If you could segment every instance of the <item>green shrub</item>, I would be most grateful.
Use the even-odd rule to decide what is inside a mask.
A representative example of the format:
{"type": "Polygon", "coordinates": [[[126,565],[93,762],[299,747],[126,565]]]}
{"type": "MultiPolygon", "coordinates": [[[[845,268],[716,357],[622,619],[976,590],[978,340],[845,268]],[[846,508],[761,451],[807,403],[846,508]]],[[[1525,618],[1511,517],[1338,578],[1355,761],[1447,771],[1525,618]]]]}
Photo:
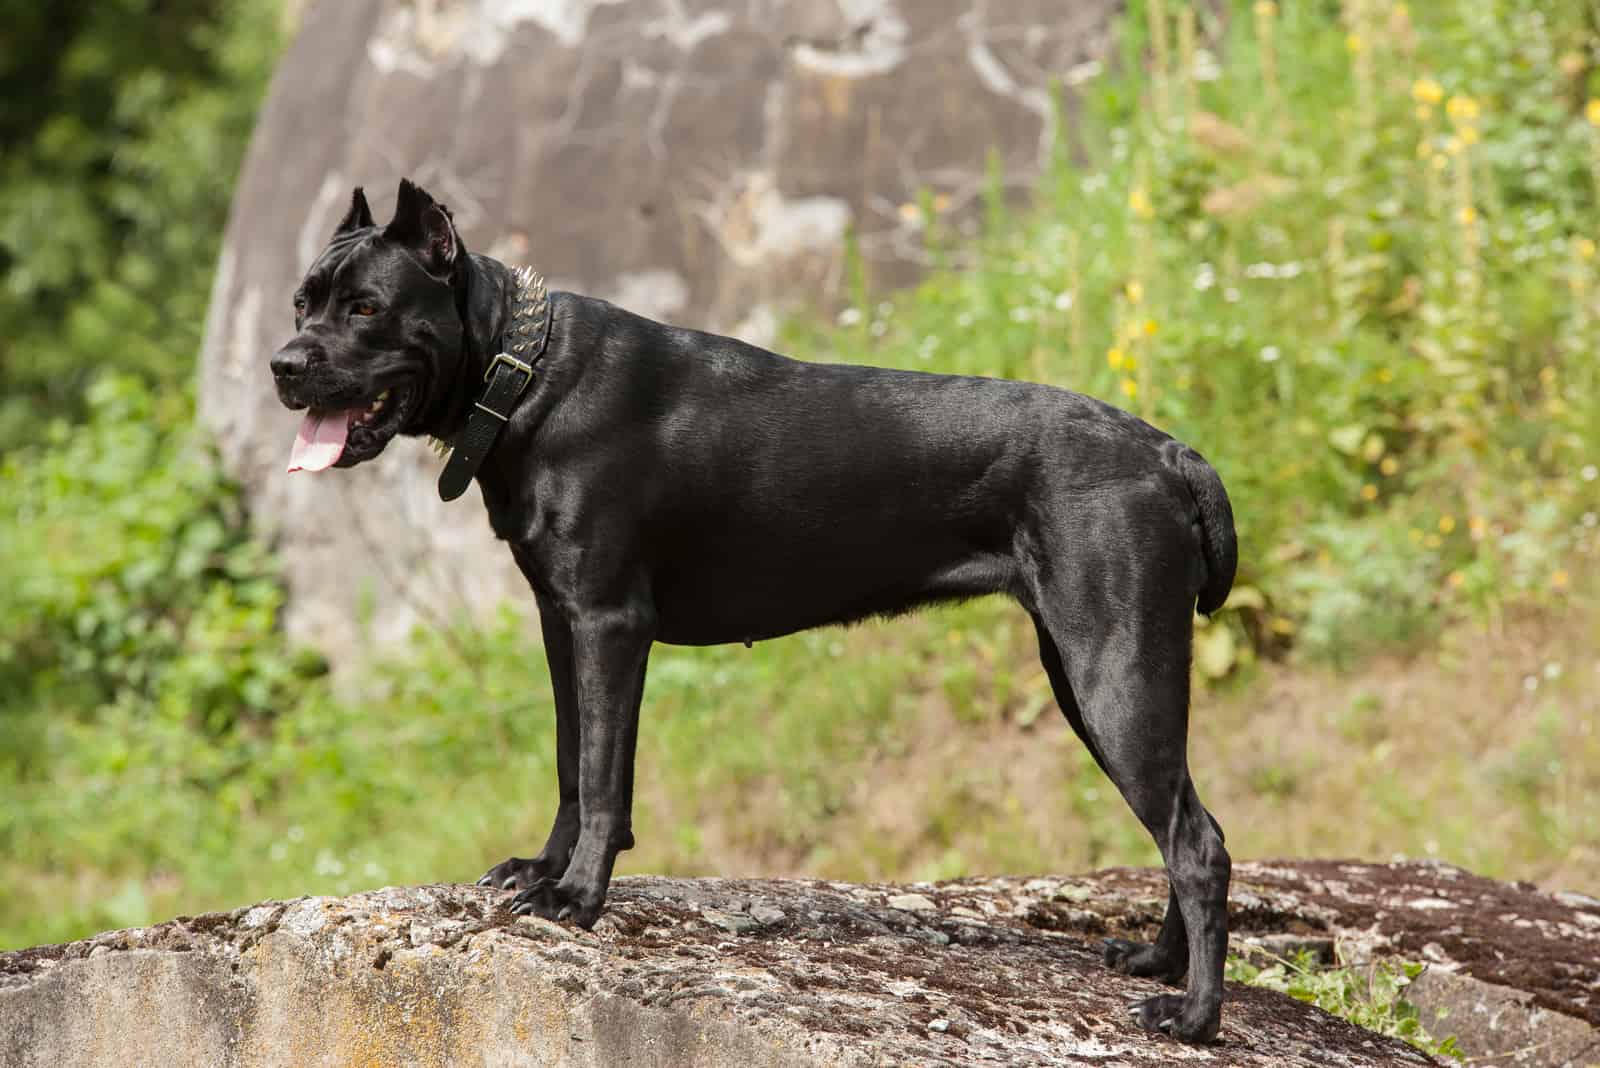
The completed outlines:
{"type": "Polygon", "coordinates": [[[0,89],[7,104],[0,122],[0,344],[0,450],[34,438],[51,417],[82,418],[85,388],[97,372],[112,368],[180,392],[191,375],[204,324],[207,296],[235,174],[277,51],[281,5],[275,0],[100,0],[96,3],[11,5],[0,60],[0,89]]]}

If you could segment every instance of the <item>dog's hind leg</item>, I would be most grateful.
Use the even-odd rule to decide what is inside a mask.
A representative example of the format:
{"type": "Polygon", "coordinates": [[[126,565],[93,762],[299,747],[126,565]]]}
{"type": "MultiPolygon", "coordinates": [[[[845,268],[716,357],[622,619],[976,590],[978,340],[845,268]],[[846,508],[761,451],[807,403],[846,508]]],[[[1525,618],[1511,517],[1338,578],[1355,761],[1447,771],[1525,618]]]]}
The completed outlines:
{"type": "MultiPolygon", "coordinates": [[[[1188,942],[1182,914],[1175,891],[1170,892],[1161,930],[1154,944],[1148,945],[1111,937],[1105,940],[1104,956],[1107,966],[1117,971],[1140,977],[1155,978],[1174,985],[1181,985],[1188,968],[1188,942]]],[[[1059,650],[1040,616],[1036,612],[1033,616],[1039,643],[1041,660],[1056,700],[1065,718],[1103,772],[1106,765],[1088,732],[1075,696],[1066,675],[1059,650]]]]}
{"type": "Polygon", "coordinates": [[[1042,655],[1057,691],[1068,719],[1155,841],[1165,861],[1170,887],[1169,912],[1154,946],[1114,943],[1106,951],[1111,965],[1175,980],[1183,971],[1174,955],[1186,948],[1189,990],[1183,995],[1160,995],[1130,1007],[1141,1026],[1193,1042],[1211,1041],[1218,1032],[1227,936],[1226,898],[1231,866],[1218,826],[1199,801],[1189,774],[1186,755],[1191,605],[1133,578],[1134,571],[1108,561],[1107,573],[1058,584],[1063,588],[1038,590],[1035,595],[1043,626],[1042,655]],[[1113,593],[1109,586],[1128,585],[1113,593]]]}

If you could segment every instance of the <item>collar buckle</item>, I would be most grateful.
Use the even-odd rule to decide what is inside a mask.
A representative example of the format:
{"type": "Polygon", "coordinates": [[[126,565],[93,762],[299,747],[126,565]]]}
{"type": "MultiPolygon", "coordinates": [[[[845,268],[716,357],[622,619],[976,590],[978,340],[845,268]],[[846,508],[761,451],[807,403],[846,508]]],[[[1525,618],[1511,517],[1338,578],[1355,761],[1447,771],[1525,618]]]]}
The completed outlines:
{"type": "Polygon", "coordinates": [[[493,376],[495,369],[502,365],[525,376],[523,383],[518,388],[519,395],[530,384],[534,376],[534,371],[531,365],[505,352],[501,352],[492,359],[483,377],[485,382],[489,382],[493,376]]]}

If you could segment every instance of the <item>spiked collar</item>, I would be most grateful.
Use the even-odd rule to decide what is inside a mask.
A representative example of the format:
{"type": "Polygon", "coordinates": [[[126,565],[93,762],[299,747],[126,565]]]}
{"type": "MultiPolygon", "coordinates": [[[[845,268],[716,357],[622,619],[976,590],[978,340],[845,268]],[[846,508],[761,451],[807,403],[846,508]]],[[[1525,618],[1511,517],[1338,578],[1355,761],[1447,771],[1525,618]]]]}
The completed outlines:
{"type": "Polygon", "coordinates": [[[544,278],[530,267],[516,267],[512,271],[516,286],[508,307],[509,318],[500,343],[501,352],[494,356],[484,374],[485,385],[463,430],[454,438],[448,461],[438,480],[438,492],[444,501],[454,500],[465,491],[496,441],[521,396],[533,382],[535,366],[547,348],[551,328],[552,310],[544,278]]]}

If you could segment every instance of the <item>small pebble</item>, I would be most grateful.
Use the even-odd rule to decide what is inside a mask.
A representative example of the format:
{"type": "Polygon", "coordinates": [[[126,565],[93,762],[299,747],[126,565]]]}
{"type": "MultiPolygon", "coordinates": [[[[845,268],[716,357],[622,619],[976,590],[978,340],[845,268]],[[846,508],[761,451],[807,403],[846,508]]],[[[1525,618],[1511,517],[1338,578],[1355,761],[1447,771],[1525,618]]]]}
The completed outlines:
{"type": "Polygon", "coordinates": [[[739,913],[732,913],[710,908],[702,908],[701,913],[702,917],[707,923],[734,934],[741,934],[754,930],[758,925],[757,921],[747,915],[739,913]]]}
{"type": "Polygon", "coordinates": [[[786,914],[780,909],[769,905],[755,905],[749,911],[751,918],[760,924],[769,926],[783,923],[787,918],[786,914]]]}
{"type": "Polygon", "coordinates": [[[898,910],[916,912],[934,911],[938,908],[934,902],[922,894],[910,893],[892,895],[887,902],[888,906],[898,910]]]}

